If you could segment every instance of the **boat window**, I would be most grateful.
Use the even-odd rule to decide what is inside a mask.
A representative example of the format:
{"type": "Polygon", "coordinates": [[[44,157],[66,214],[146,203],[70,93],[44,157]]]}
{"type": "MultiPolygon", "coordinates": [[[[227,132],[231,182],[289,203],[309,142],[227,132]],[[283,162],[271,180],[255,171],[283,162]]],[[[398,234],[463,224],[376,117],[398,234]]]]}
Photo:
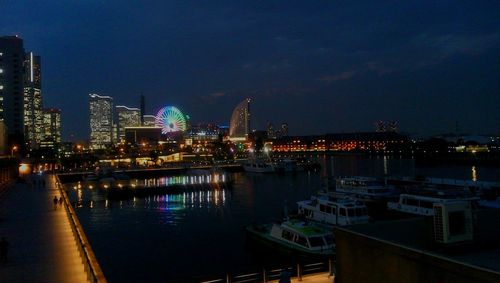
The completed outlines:
{"type": "Polygon", "coordinates": [[[334,243],[334,239],[333,235],[325,235],[324,237],[325,241],[327,244],[328,245],[332,245],[334,243]]]}
{"type": "Polygon", "coordinates": [[[407,199],[407,200],[406,204],[412,206],[419,206],[419,201],[415,199],[407,199]]]}
{"type": "Polygon", "coordinates": [[[345,208],[340,208],[340,215],[342,216],[346,216],[346,212],[345,208]]]}
{"type": "Polygon", "coordinates": [[[312,237],[310,238],[309,239],[309,240],[311,247],[320,247],[324,245],[323,237],[312,237]]]}
{"type": "Polygon", "coordinates": [[[330,214],[332,210],[333,209],[329,206],[320,204],[320,211],[323,212],[328,213],[330,214]]]}
{"type": "Polygon", "coordinates": [[[307,240],[306,238],[302,236],[299,236],[295,238],[295,242],[299,244],[300,245],[307,247],[307,240]]]}
{"type": "Polygon", "coordinates": [[[355,209],[351,208],[349,208],[348,211],[348,215],[351,216],[355,216],[355,209]]]}
{"type": "Polygon", "coordinates": [[[365,215],[364,210],[364,208],[356,208],[356,216],[363,216],[365,215]]]}
{"type": "Polygon", "coordinates": [[[293,241],[293,238],[294,234],[289,231],[285,230],[283,230],[282,233],[282,238],[287,239],[285,240],[293,241]]]}
{"type": "Polygon", "coordinates": [[[425,208],[429,208],[432,209],[433,207],[433,203],[428,201],[420,201],[420,206],[425,208]]]}

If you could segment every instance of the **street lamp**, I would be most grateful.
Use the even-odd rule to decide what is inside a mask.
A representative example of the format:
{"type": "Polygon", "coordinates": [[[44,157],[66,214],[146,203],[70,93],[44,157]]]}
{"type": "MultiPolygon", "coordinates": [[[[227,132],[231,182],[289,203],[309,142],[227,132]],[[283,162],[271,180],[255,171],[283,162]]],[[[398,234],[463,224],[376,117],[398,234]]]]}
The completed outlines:
{"type": "Polygon", "coordinates": [[[18,147],[17,146],[13,146],[11,149],[11,157],[14,157],[14,152],[17,151],[18,147]]]}

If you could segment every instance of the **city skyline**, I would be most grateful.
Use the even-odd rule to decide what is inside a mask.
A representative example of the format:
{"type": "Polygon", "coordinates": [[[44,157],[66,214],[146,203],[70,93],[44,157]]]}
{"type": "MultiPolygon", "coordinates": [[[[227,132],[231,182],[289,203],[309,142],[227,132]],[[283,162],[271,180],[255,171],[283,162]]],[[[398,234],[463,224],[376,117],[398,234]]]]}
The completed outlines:
{"type": "Polygon", "coordinates": [[[500,103],[498,75],[500,51],[499,5],[495,3],[424,3],[413,1],[395,4],[365,3],[338,4],[323,2],[314,4],[293,2],[279,4],[242,2],[200,3],[154,3],[147,6],[130,4],[126,7],[118,3],[31,4],[35,9],[22,9],[29,1],[4,3],[5,16],[0,19],[0,35],[18,34],[28,46],[43,58],[44,88],[44,101],[63,110],[63,140],[72,134],[81,139],[88,138],[87,94],[93,92],[111,96],[125,106],[138,107],[141,93],[146,97],[147,114],[153,114],[166,104],[179,106],[196,122],[213,122],[228,126],[233,106],[246,97],[252,98],[252,128],[265,130],[268,121],[277,125],[288,121],[290,134],[318,134],[332,132],[371,131],[375,121],[398,121],[401,131],[426,135],[456,131],[483,134],[498,133],[500,114],[496,109],[500,103]]]}

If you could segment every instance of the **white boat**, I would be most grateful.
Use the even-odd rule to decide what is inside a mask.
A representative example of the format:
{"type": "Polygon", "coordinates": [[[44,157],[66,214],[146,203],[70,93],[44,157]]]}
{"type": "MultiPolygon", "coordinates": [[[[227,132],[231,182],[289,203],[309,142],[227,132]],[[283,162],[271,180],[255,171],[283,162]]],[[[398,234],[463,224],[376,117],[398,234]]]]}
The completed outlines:
{"type": "Polygon", "coordinates": [[[267,241],[272,244],[277,244],[281,247],[290,251],[297,251],[305,254],[320,255],[333,255],[335,244],[334,246],[333,232],[331,228],[327,228],[311,222],[305,222],[297,220],[290,220],[278,223],[259,225],[251,225],[246,228],[249,233],[258,239],[267,241]]]}
{"type": "Polygon", "coordinates": [[[456,191],[449,190],[447,191],[437,190],[430,188],[432,189],[422,189],[419,195],[418,193],[411,194],[401,194],[398,202],[388,202],[387,205],[388,209],[408,214],[426,216],[430,216],[434,215],[434,204],[444,204],[462,202],[470,203],[472,207],[479,205],[477,204],[480,198],[464,194],[457,194],[456,191]]]}
{"type": "Polygon", "coordinates": [[[342,198],[334,199],[330,198],[327,196],[322,196],[318,197],[312,197],[311,199],[297,202],[298,206],[298,213],[306,218],[310,220],[332,225],[336,225],[341,226],[367,223],[369,219],[367,208],[364,204],[351,199],[342,198]]]}
{"type": "Polygon", "coordinates": [[[394,188],[385,184],[384,180],[378,179],[371,177],[367,177],[355,176],[353,177],[338,178],[336,181],[336,191],[342,193],[350,195],[361,201],[377,201],[386,200],[395,197],[396,195],[394,188]]]}

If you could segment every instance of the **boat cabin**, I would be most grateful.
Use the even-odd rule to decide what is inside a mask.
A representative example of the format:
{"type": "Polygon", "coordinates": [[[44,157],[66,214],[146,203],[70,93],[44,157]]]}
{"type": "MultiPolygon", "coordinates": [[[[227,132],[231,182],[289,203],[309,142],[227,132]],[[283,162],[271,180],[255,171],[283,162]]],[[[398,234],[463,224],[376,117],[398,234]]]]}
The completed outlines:
{"type": "Polygon", "coordinates": [[[337,225],[341,226],[365,223],[369,222],[369,215],[368,217],[367,207],[363,204],[351,199],[340,199],[332,200],[331,198],[323,197],[314,197],[308,200],[297,202],[299,214],[303,215],[307,219],[331,225],[337,225]]]}

